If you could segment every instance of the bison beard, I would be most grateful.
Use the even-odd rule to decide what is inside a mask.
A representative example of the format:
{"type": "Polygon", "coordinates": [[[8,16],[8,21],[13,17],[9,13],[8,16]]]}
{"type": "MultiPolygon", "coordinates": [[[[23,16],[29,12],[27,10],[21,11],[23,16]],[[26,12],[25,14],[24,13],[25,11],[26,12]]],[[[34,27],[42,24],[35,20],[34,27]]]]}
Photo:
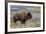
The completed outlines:
{"type": "Polygon", "coordinates": [[[31,12],[27,13],[27,17],[26,15],[21,16],[23,15],[18,14],[14,15],[13,18],[14,22],[17,23],[15,22],[19,20],[20,21],[21,21],[22,24],[25,24],[25,22],[27,19],[31,19],[32,17],[31,13],[29,13],[31,12]]]}

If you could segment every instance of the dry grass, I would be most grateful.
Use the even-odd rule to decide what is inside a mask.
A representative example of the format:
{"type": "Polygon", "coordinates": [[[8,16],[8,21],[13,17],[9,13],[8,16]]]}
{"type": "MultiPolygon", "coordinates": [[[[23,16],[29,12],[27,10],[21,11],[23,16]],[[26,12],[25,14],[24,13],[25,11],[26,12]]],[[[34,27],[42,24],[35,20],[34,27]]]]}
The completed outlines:
{"type": "Polygon", "coordinates": [[[31,17],[33,18],[28,20],[24,23],[26,24],[21,24],[21,21],[18,21],[15,23],[12,18],[11,21],[12,19],[11,24],[11,28],[25,28],[36,27],[40,27],[40,17],[39,19],[40,15],[38,18],[38,14],[36,17],[31,17]]]}
{"type": "MultiPolygon", "coordinates": [[[[32,28],[36,27],[40,27],[41,21],[40,22],[41,17],[40,10],[35,11],[37,10],[35,9],[36,10],[31,9],[34,10],[29,12],[31,13],[33,17],[25,22],[25,24],[21,24],[21,21],[17,21],[17,22],[16,24],[13,20],[13,18],[11,18],[11,25],[10,23],[11,28],[28,28],[32,27],[32,28]]],[[[10,12],[13,13],[12,15],[11,13],[11,17],[15,12],[10,12]]]]}

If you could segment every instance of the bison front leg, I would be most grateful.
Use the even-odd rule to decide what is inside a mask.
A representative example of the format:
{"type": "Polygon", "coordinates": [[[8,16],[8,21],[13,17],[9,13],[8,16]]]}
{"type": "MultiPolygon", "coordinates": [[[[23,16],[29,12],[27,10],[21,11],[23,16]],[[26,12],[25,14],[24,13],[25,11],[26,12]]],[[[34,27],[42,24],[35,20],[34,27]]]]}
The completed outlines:
{"type": "Polygon", "coordinates": [[[21,23],[22,24],[25,26],[25,20],[22,20],[21,23]]]}
{"type": "Polygon", "coordinates": [[[21,21],[22,24],[26,24],[25,23],[24,19],[23,21],[21,21]]]}

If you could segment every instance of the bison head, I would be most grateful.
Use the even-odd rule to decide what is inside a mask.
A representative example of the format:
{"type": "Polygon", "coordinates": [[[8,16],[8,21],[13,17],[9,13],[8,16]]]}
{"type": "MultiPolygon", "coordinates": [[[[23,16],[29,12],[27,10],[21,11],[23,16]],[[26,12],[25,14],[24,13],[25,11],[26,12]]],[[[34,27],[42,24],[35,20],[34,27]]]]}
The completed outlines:
{"type": "Polygon", "coordinates": [[[32,18],[32,16],[30,12],[27,14],[27,18],[30,19],[32,18]]]}

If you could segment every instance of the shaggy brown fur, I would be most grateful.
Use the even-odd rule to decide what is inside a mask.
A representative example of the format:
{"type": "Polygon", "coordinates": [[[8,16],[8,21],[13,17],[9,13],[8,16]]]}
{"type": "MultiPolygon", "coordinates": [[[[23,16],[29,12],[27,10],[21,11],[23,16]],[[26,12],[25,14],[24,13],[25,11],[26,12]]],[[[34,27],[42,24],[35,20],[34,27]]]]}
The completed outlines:
{"type": "Polygon", "coordinates": [[[16,21],[19,21],[17,20],[21,21],[22,24],[24,24],[26,20],[33,18],[32,17],[32,16],[30,12],[28,13],[22,13],[14,15],[13,18],[13,19],[16,24],[16,21]]]}

